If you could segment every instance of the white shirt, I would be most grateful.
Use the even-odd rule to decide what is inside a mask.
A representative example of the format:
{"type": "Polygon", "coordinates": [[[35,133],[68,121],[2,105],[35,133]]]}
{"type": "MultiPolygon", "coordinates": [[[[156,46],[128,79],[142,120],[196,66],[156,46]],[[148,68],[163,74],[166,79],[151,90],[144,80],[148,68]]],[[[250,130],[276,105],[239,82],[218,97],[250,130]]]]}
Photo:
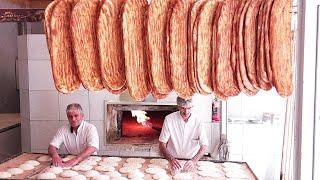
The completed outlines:
{"type": "Polygon", "coordinates": [[[69,154],[78,155],[88,147],[90,146],[95,147],[98,151],[99,147],[99,138],[97,130],[95,126],[94,125],[84,121],[82,121],[82,122],[78,128],[77,133],[73,132],[75,131],[71,132],[72,129],[70,125],[65,125],[59,128],[56,134],[50,143],[50,145],[52,145],[59,149],[63,143],[66,149],[69,154]]]}
{"type": "Polygon", "coordinates": [[[200,121],[195,116],[193,112],[187,122],[183,121],[179,111],[170,114],[167,116],[165,118],[161,133],[159,139],[162,143],[167,143],[167,149],[171,155],[177,158],[181,158],[190,159],[194,157],[200,149],[200,145],[204,145],[208,146],[208,142],[205,130],[203,126],[200,121]]]}

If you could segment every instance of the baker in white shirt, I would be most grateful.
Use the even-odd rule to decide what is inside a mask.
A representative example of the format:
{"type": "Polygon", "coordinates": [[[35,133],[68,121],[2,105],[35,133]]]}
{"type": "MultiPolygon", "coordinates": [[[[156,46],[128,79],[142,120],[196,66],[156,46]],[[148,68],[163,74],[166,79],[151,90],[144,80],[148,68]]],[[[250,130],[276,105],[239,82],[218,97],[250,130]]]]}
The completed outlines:
{"type": "Polygon", "coordinates": [[[197,162],[204,154],[208,145],[208,142],[205,131],[201,122],[192,111],[192,100],[186,100],[177,96],[177,107],[179,111],[170,114],[166,116],[164,122],[161,133],[159,139],[160,142],[159,145],[160,150],[164,157],[168,160],[173,171],[181,169],[188,171],[192,170],[197,162]],[[183,166],[179,163],[178,158],[189,159],[183,166]]]}
{"type": "Polygon", "coordinates": [[[77,164],[83,160],[91,155],[96,153],[99,148],[99,138],[97,130],[94,125],[84,121],[84,115],[80,104],[74,103],[68,105],[66,111],[67,116],[69,123],[68,125],[65,125],[59,128],[56,134],[51,141],[49,146],[48,151],[52,158],[52,161],[55,166],[69,167],[77,164]],[[76,157],[70,160],[63,162],[57,151],[63,143],[66,148],[67,152],[70,154],[76,155],[76,157]]]}

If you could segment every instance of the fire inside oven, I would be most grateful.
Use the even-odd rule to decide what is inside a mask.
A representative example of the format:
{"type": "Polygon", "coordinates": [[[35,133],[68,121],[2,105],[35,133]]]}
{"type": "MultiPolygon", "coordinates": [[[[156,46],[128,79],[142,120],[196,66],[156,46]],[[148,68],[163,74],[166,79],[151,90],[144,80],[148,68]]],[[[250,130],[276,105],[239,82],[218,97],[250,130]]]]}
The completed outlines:
{"type": "Polygon", "coordinates": [[[173,112],[174,111],[140,111],[136,112],[130,111],[123,111],[122,113],[121,128],[121,138],[119,139],[126,140],[124,139],[129,140],[130,138],[131,143],[158,143],[158,139],[160,134],[165,117],[169,114],[173,112]],[[145,118],[144,120],[139,119],[139,115],[134,114],[137,113],[143,113],[145,118]]]}

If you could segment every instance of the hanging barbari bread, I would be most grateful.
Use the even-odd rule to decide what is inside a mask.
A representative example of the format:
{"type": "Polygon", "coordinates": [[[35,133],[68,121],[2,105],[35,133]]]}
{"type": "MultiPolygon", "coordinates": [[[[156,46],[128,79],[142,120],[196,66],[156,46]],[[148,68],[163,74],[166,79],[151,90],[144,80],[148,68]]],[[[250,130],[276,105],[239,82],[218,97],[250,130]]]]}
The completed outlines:
{"type": "Polygon", "coordinates": [[[201,94],[208,94],[212,93],[213,89],[212,82],[212,63],[213,53],[212,48],[213,24],[214,20],[215,12],[218,6],[218,0],[209,0],[205,2],[201,8],[197,17],[198,21],[197,22],[197,38],[195,66],[196,70],[196,78],[199,85],[201,94]]]}
{"type": "Polygon", "coordinates": [[[170,30],[170,51],[171,73],[171,78],[174,89],[180,97],[187,99],[191,98],[194,93],[190,86],[189,87],[187,68],[188,55],[187,48],[187,37],[188,13],[194,0],[177,0],[177,3],[174,5],[173,10],[171,17],[169,26],[170,30]]]}
{"type": "Polygon", "coordinates": [[[198,35],[197,30],[198,30],[197,26],[198,24],[196,20],[201,8],[206,1],[204,0],[199,0],[192,4],[191,10],[189,11],[188,30],[188,38],[187,36],[188,44],[188,60],[187,64],[188,72],[188,79],[189,85],[192,90],[197,93],[200,93],[201,89],[199,85],[198,80],[196,76],[197,72],[196,66],[197,52],[197,43],[198,35]]]}
{"type": "Polygon", "coordinates": [[[74,50],[76,62],[77,67],[79,71],[79,76],[81,80],[84,87],[89,90],[94,91],[98,91],[103,89],[104,87],[101,80],[100,60],[99,56],[97,39],[96,32],[96,22],[98,15],[99,6],[100,0],[92,0],[88,1],[79,1],[75,6],[72,12],[71,22],[72,36],[74,50]]]}
{"type": "Polygon", "coordinates": [[[169,49],[167,49],[167,40],[168,36],[166,36],[167,28],[167,24],[171,15],[168,14],[173,12],[171,11],[173,0],[163,0],[159,1],[152,1],[148,8],[147,19],[147,33],[148,53],[149,57],[148,62],[148,69],[150,78],[150,82],[152,87],[152,94],[158,98],[164,98],[172,91],[172,87],[170,73],[170,60],[168,55],[169,49]]]}
{"type": "Polygon", "coordinates": [[[265,39],[267,36],[265,28],[269,28],[269,26],[264,24],[268,23],[266,21],[267,14],[265,12],[266,6],[267,8],[267,3],[268,1],[263,0],[260,6],[258,15],[257,20],[257,43],[256,50],[257,54],[256,65],[256,75],[258,83],[260,88],[266,90],[270,90],[272,87],[271,81],[268,77],[267,72],[267,67],[268,63],[266,61],[265,54],[266,52],[264,46],[265,48],[265,39]]]}
{"type": "Polygon", "coordinates": [[[219,92],[223,93],[225,97],[235,96],[240,93],[234,73],[232,67],[231,61],[232,33],[232,24],[233,18],[237,4],[237,0],[228,0],[223,2],[224,3],[222,7],[220,16],[218,21],[217,40],[217,46],[219,46],[219,50],[216,61],[216,75],[215,73],[216,78],[217,88],[219,92]]]}
{"type": "Polygon", "coordinates": [[[253,66],[247,66],[246,62],[245,51],[246,51],[245,46],[245,32],[244,34],[245,26],[245,16],[247,13],[248,8],[250,7],[251,1],[249,0],[247,1],[245,1],[240,17],[238,27],[239,34],[238,39],[239,43],[238,41],[239,49],[238,48],[239,57],[238,55],[239,70],[241,79],[244,86],[245,91],[242,91],[248,95],[254,95],[259,91],[258,87],[255,87],[249,79],[248,74],[246,73],[251,72],[253,71],[248,69],[252,67],[253,66]]]}
{"type": "Polygon", "coordinates": [[[113,93],[118,94],[122,92],[126,89],[125,64],[123,48],[123,43],[121,27],[121,19],[119,19],[120,11],[121,7],[123,3],[123,0],[107,0],[102,4],[97,22],[97,38],[99,50],[99,54],[101,71],[101,76],[102,82],[104,86],[108,91],[113,93]]]}
{"type": "Polygon", "coordinates": [[[250,1],[247,11],[245,15],[243,29],[244,33],[243,34],[243,42],[244,46],[243,51],[244,59],[246,70],[247,77],[251,84],[255,89],[259,89],[259,87],[256,74],[256,68],[257,50],[256,45],[257,47],[257,39],[256,35],[257,29],[257,19],[259,11],[260,6],[262,2],[262,0],[261,0],[250,1]]]}
{"type": "Polygon", "coordinates": [[[145,99],[149,92],[149,83],[147,67],[146,41],[145,33],[145,15],[147,8],[148,4],[146,0],[128,0],[123,4],[122,22],[122,26],[124,45],[125,63],[125,67],[127,83],[129,93],[135,100],[140,101],[145,99]]]}
{"type": "Polygon", "coordinates": [[[293,34],[291,30],[291,16],[292,0],[274,0],[274,3],[272,7],[270,21],[270,43],[271,61],[272,75],[273,79],[273,83],[277,91],[282,97],[286,97],[291,95],[293,90],[293,77],[292,56],[293,34]]]}
{"type": "Polygon", "coordinates": [[[45,12],[45,29],[48,48],[50,54],[52,69],[53,77],[56,89],[60,92],[65,93],[71,93],[79,88],[81,83],[79,78],[77,69],[74,60],[71,41],[70,22],[72,8],[72,4],[67,2],[66,0],[61,0],[51,2],[45,12]]]}

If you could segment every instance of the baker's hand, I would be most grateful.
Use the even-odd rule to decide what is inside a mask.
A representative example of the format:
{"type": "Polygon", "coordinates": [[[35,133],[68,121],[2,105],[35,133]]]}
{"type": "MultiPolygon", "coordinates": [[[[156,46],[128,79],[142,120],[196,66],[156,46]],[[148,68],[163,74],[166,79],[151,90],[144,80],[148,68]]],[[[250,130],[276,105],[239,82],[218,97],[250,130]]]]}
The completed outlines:
{"type": "Polygon", "coordinates": [[[193,160],[191,160],[187,161],[184,165],[183,170],[189,172],[187,171],[191,171],[195,168],[195,164],[196,164],[193,160]]]}
{"type": "Polygon", "coordinates": [[[58,155],[52,157],[52,162],[54,166],[61,166],[63,163],[61,157],[58,155]]]}
{"type": "Polygon", "coordinates": [[[63,163],[62,167],[71,167],[79,163],[79,161],[77,157],[73,158],[63,163]]]}
{"type": "Polygon", "coordinates": [[[177,170],[181,169],[182,168],[178,160],[174,158],[173,157],[170,161],[170,163],[172,170],[176,171],[177,170]]]}

